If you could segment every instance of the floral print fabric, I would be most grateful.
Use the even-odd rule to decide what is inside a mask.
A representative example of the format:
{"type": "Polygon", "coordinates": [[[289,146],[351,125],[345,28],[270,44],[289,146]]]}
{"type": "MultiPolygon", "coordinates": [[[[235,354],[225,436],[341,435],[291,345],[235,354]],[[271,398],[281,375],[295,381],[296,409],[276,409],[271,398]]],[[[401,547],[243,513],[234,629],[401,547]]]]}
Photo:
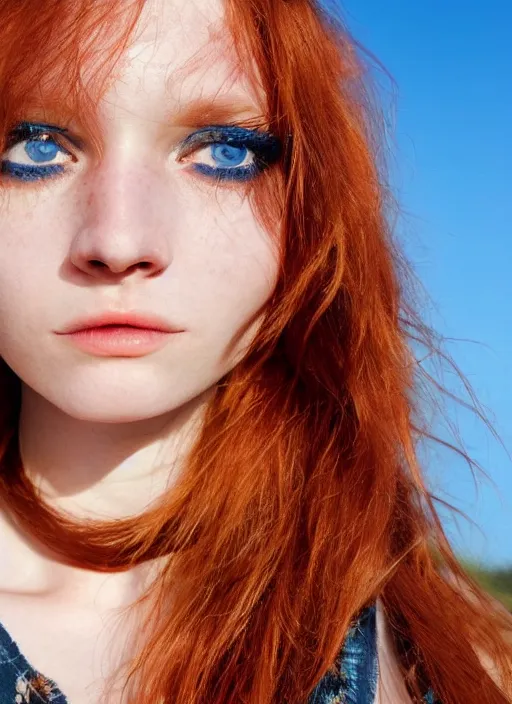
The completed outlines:
{"type": "Polygon", "coordinates": [[[0,704],[67,704],[67,700],[58,689],[56,684],[33,669],[20,652],[17,646],[0,624],[0,704]]]}
{"type": "MultiPolygon", "coordinates": [[[[327,674],[313,692],[307,704],[374,704],[378,678],[377,639],[376,626],[376,607],[372,606],[364,611],[349,632],[338,661],[332,671],[327,674]]],[[[0,624],[0,704],[71,704],[53,681],[45,677],[31,666],[19,650],[16,644],[0,624]]],[[[427,697],[426,703],[435,701],[427,697]]]]}

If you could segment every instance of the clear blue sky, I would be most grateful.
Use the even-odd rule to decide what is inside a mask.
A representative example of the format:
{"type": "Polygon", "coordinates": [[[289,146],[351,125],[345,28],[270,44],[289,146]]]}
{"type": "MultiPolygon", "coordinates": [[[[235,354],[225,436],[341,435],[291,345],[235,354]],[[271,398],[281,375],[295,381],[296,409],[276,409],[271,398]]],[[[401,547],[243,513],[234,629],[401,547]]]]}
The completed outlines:
{"type": "MultiPolygon", "coordinates": [[[[397,83],[395,137],[396,141],[394,186],[405,213],[399,226],[410,257],[435,304],[428,318],[447,337],[476,341],[451,343],[450,351],[471,382],[512,454],[512,5],[511,0],[432,0],[425,2],[403,0],[343,0],[344,16],[354,36],[383,62],[397,83]]],[[[476,521],[483,532],[446,518],[447,529],[460,552],[491,563],[512,563],[512,460],[469,415],[451,408],[470,453],[483,464],[496,487],[486,481],[476,492],[468,468],[449,453],[441,452],[431,458],[429,470],[433,486],[476,521]]]]}

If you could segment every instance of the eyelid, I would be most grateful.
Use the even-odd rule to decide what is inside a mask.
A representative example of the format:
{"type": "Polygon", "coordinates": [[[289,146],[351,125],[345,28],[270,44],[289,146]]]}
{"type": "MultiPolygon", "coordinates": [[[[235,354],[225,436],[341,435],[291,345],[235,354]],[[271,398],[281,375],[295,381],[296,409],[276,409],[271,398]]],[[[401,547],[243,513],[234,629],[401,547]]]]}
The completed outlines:
{"type": "Polygon", "coordinates": [[[269,132],[264,132],[257,129],[227,124],[229,125],[214,125],[202,127],[188,135],[180,144],[177,149],[177,159],[183,159],[200,148],[212,144],[230,144],[236,146],[244,146],[258,154],[267,156],[270,162],[274,162],[279,158],[281,151],[281,143],[279,139],[269,132]]]}
{"type": "MultiPolygon", "coordinates": [[[[269,142],[280,143],[279,139],[266,130],[263,125],[245,126],[238,124],[229,123],[205,126],[195,130],[184,139],[178,147],[178,151],[181,156],[192,151],[197,147],[209,144],[220,143],[244,143],[250,139],[256,147],[260,144],[267,146],[269,142]]],[[[66,141],[81,149],[84,147],[82,140],[76,136],[72,136],[67,128],[48,123],[22,122],[13,127],[7,135],[7,147],[17,142],[45,134],[63,136],[66,141]]],[[[56,140],[60,145],[62,140],[56,140]]]]}
{"type": "MultiPolygon", "coordinates": [[[[278,161],[282,154],[282,141],[269,131],[264,129],[263,123],[256,124],[252,121],[251,126],[231,123],[210,125],[197,128],[182,140],[174,149],[174,156],[177,162],[184,162],[188,156],[210,145],[225,144],[246,149],[253,154],[253,170],[246,167],[212,167],[210,172],[202,174],[212,178],[223,178],[227,180],[239,178],[243,175],[250,178],[249,170],[255,175],[278,161]]],[[[23,142],[45,136],[53,140],[72,161],[76,161],[78,157],[69,149],[70,144],[83,150],[82,141],[69,133],[69,129],[46,123],[40,123],[24,121],[16,125],[9,133],[6,148],[11,149],[23,142]]],[[[200,171],[200,163],[195,166],[196,171],[200,171]]],[[[34,170],[43,168],[34,165],[34,170]]],[[[65,165],[58,165],[65,169],[65,165]]],[[[57,164],[51,166],[57,168],[57,164]]]]}
{"type": "Polygon", "coordinates": [[[68,151],[67,145],[71,145],[76,148],[82,149],[83,145],[80,139],[71,135],[68,129],[51,124],[45,123],[21,122],[13,127],[7,136],[6,147],[9,148],[22,141],[33,139],[43,135],[49,135],[63,150],[68,151]]]}

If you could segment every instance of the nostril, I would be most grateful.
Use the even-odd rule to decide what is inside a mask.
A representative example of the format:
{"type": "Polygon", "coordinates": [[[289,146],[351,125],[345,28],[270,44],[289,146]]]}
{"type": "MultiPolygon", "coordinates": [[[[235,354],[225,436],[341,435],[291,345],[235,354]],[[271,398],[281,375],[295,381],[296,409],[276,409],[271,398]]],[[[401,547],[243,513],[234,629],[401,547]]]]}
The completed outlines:
{"type": "Polygon", "coordinates": [[[127,262],[119,261],[110,261],[106,260],[90,259],[88,263],[89,270],[103,271],[107,271],[107,270],[113,274],[129,274],[139,270],[150,271],[155,268],[155,264],[151,261],[145,260],[129,264],[127,262]]]}

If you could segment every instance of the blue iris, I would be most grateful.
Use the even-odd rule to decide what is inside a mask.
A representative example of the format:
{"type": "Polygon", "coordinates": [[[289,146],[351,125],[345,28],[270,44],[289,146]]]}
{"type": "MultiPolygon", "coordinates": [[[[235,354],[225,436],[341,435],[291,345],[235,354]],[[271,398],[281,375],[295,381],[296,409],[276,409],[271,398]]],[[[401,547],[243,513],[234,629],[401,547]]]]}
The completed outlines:
{"type": "MultiPolygon", "coordinates": [[[[215,165],[197,162],[191,164],[192,168],[203,176],[215,181],[250,181],[268,167],[277,162],[281,154],[281,141],[269,132],[230,125],[213,125],[198,129],[183,140],[178,149],[178,154],[186,157],[205,147],[210,147],[211,157],[215,165]],[[247,160],[248,155],[252,155],[252,159],[247,160]]],[[[27,164],[11,161],[5,157],[0,162],[0,171],[14,178],[24,181],[34,181],[50,178],[66,171],[67,165],[53,162],[59,153],[72,156],[59,142],[55,135],[64,135],[81,150],[79,140],[73,140],[68,134],[68,130],[54,125],[23,122],[14,128],[9,136],[8,147],[24,144],[24,150],[32,163],[27,164]]]]}
{"type": "Polygon", "coordinates": [[[61,151],[61,147],[54,141],[50,139],[36,139],[28,141],[25,147],[25,151],[31,160],[37,163],[52,161],[57,155],[61,151]]]}
{"type": "Polygon", "coordinates": [[[244,162],[248,153],[248,148],[246,147],[233,146],[228,144],[216,144],[212,146],[212,157],[220,167],[231,167],[231,168],[239,166],[244,162]]]}
{"type": "Polygon", "coordinates": [[[210,146],[210,153],[215,166],[198,161],[192,163],[192,168],[203,176],[216,181],[250,181],[256,177],[269,166],[277,162],[281,154],[281,144],[279,139],[268,132],[230,125],[214,125],[201,128],[188,136],[183,142],[180,148],[181,153],[186,157],[205,146],[210,146]],[[250,153],[253,157],[248,163],[244,163],[250,153]]]}
{"type": "Polygon", "coordinates": [[[65,171],[65,165],[57,163],[51,163],[59,153],[70,154],[52,135],[67,133],[65,129],[46,124],[31,123],[23,122],[13,129],[8,139],[8,146],[12,147],[23,144],[25,153],[33,163],[28,164],[15,162],[5,158],[1,161],[1,172],[13,178],[24,181],[36,181],[58,175],[65,171]]]}

